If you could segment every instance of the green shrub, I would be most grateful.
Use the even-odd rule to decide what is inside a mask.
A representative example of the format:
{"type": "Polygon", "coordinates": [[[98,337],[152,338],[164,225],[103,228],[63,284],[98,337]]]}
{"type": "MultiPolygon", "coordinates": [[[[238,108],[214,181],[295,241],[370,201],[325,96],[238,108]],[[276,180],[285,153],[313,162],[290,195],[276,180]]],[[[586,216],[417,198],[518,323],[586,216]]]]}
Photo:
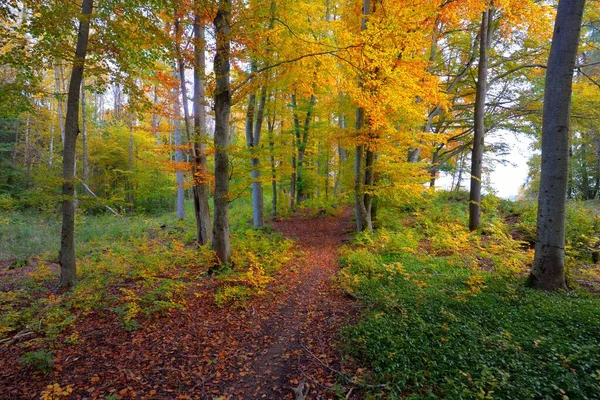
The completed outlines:
{"type": "Polygon", "coordinates": [[[31,366],[45,374],[51,372],[54,366],[54,354],[49,350],[43,349],[41,350],[33,351],[25,353],[20,359],[22,363],[26,366],[31,366]]]}

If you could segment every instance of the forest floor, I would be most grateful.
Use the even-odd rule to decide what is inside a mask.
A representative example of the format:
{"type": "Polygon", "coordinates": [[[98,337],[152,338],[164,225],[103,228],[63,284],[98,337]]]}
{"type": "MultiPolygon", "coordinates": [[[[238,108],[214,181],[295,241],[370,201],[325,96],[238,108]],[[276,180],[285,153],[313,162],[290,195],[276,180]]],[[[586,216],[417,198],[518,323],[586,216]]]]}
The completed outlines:
{"type": "Polygon", "coordinates": [[[346,209],[340,215],[311,217],[306,212],[274,223],[274,229],[295,240],[298,253],[277,274],[265,293],[246,302],[243,307],[239,304],[221,308],[215,305],[214,294],[219,282],[209,277],[190,283],[186,292],[185,308],[161,317],[151,317],[140,321],[139,329],[127,333],[113,312],[94,311],[76,324],[58,341],[69,345],[58,345],[53,351],[55,358],[52,372],[44,374],[22,364],[19,359],[23,352],[18,345],[0,347],[0,398],[38,398],[42,392],[57,394],[71,392],[70,398],[211,399],[294,399],[293,389],[304,383],[311,387],[307,399],[334,399],[339,395],[352,399],[352,390],[338,385],[341,372],[352,377],[355,367],[342,362],[339,349],[335,345],[341,328],[353,322],[358,312],[358,304],[345,295],[333,280],[338,270],[338,249],[348,238],[352,227],[350,210],[346,209]]]}

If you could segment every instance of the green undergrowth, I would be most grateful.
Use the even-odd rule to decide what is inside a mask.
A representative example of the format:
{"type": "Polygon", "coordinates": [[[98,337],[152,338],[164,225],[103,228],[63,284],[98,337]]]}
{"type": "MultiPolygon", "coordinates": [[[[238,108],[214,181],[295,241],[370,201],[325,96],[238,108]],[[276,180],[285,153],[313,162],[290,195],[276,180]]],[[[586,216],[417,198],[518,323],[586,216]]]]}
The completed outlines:
{"type": "MultiPolygon", "coordinates": [[[[48,223],[53,217],[41,214],[20,214],[16,211],[8,217],[15,221],[10,229],[6,226],[0,226],[1,237],[14,245],[3,247],[2,258],[6,272],[0,290],[0,339],[10,338],[19,332],[29,332],[51,344],[62,334],[69,335],[68,328],[93,311],[110,312],[117,316],[123,328],[129,331],[139,329],[144,320],[186,308],[186,292],[202,279],[216,279],[219,287],[215,295],[215,302],[220,306],[261,294],[274,273],[290,258],[292,242],[270,229],[254,230],[249,225],[251,206],[242,200],[238,200],[238,210],[231,219],[232,239],[232,264],[209,276],[209,272],[214,265],[215,255],[208,246],[199,248],[195,243],[195,227],[192,210],[188,208],[186,221],[178,221],[172,213],[152,216],[132,215],[121,218],[105,215],[77,215],[77,251],[78,281],[71,291],[56,293],[54,289],[58,279],[57,250],[60,224],[48,223]]],[[[78,343],[76,336],[67,336],[65,343],[78,343]]]]}
{"type": "Polygon", "coordinates": [[[340,285],[366,305],[366,310],[357,324],[344,330],[342,342],[346,356],[362,367],[353,379],[366,391],[365,398],[526,399],[597,399],[600,392],[600,300],[597,295],[584,290],[550,293],[528,289],[523,286],[524,274],[531,261],[531,252],[507,234],[509,228],[502,223],[504,205],[497,199],[484,199],[484,218],[482,231],[471,234],[464,227],[465,204],[448,198],[448,193],[431,197],[426,207],[408,207],[402,210],[380,210],[382,229],[373,236],[358,235],[354,243],[343,249],[340,285]]]}

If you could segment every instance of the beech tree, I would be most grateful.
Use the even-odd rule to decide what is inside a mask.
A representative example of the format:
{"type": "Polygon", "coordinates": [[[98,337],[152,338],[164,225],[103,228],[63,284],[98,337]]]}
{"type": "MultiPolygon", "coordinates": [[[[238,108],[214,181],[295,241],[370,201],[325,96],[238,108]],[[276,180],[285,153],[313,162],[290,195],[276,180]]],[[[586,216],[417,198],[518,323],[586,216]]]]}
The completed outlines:
{"type": "Polygon", "coordinates": [[[485,107],[487,88],[488,50],[490,39],[490,24],[493,14],[493,10],[489,8],[482,15],[482,21],[480,26],[479,43],[479,53],[478,76],[476,86],[476,92],[474,116],[474,135],[472,148],[471,165],[471,181],[469,203],[469,229],[472,231],[477,229],[480,225],[482,164],[483,162],[484,144],[485,128],[485,107]]]}
{"type": "Polygon", "coordinates": [[[65,134],[63,150],[62,220],[61,241],[59,256],[61,271],[58,287],[65,288],[72,286],[76,278],[75,231],[75,159],[76,141],[79,131],[79,111],[80,91],[83,75],[87,51],[91,17],[93,5],[93,0],[83,0],[82,5],[75,52],[69,86],[65,127],[65,134]]]}
{"type": "Polygon", "coordinates": [[[215,156],[214,224],[213,229],[213,240],[212,244],[219,262],[225,265],[229,263],[231,254],[228,211],[229,205],[229,160],[228,156],[230,112],[231,108],[230,75],[230,35],[231,31],[230,22],[231,0],[219,0],[218,9],[214,21],[216,37],[216,50],[214,60],[215,85],[214,100],[215,122],[214,140],[215,156]]]}
{"type": "Polygon", "coordinates": [[[585,0],[559,0],[546,76],[542,126],[542,153],[540,187],[538,200],[537,233],[534,261],[528,280],[530,286],[547,290],[566,289],[564,269],[565,253],[565,224],[569,155],[569,134],[570,108],[573,74],[577,53],[585,0]]]}

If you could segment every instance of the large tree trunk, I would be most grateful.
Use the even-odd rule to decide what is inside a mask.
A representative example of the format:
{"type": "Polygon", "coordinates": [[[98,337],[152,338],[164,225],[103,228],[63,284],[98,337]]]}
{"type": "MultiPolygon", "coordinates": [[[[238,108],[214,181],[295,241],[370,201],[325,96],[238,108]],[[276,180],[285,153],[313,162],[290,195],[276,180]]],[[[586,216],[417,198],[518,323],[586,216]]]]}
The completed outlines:
{"type": "Polygon", "coordinates": [[[542,129],[542,154],[540,188],[538,200],[537,235],[534,260],[528,283],[534,287],[548,290],[565,289],[566,285],[564,272],[566,195],[568,174],[570,103],[571,99],[573,71],[576,59],[578,43],[585,0],[560,0],[557,13],[552,43],[546,75],[542,129]]]}
{"type": "Polygon", "coordinates": [[[482,20],[480,30],[479,53],[478,76],[476,86],[476,92],[474,116],[474,136],[471,161],[471,179],[469,203],[469,229],[474,232],[480,225],[482,163],[483,159],[484,145],[485,125],[484,121],[485,115],[485,106],[487,86],[487,68],[488,70],[487,52],[489,41],[489,23],[493,12],[489,9],[482,14],[482,20]]]}
{"type": "Polygon", "coordinates": [[[210,181],[208,177],[208,171],[205,151],[206,129],[205,86],[205,71],[206,67],[205,50],[205,26],[200,15],[200,4],[198,0],[195,0],[195,11],[194,30],[195,42],[194,53],[195,57],[194,70],[194,123],[195,131],[193,147],[194,147],[195,165],[194,188],[194,204],[196,221],[198,244],[203,245],[210,243],[211,237],[211,228],[209,198],[210,192],[210,181]]]}
{"type": "Polygon", "coordinates": [[[62,223],[61,238],[61,245],[59,255],[59,260],[61,271],[58,288],[66,288],[72,286],[76,278],[76,265],[74,231],[75,225],[75,187],[74,183],[75,177],[75,167],[76,141],[79,130],[78,123],[80,90],[88,44],[90,20],[94,0],[82,0],[82,14],[79,20],[78,35],[70,81],[67,102],[67,108],[65,128],[65,139],[63,149],[62,223]]]}
{"type": "MultiPolygon", "coordinates": [[[[356,145],[355,152],[355,163],[354,168],[355,180],[354,184],[355,198],[355,212],[357,231],[372,231],[371,213],[367,206],[365,190],[365,182],[367,181],[366,160],[365,152],[367,151],[364,144],[356,145]]],[[[359,106],[356,111],[356,123],[355,128],[359,136],[365,125],[365,110],[359,106]]],[[[366,30],[366,18],[370,11],[370,0],[363,0],[363,14],[361,30],[366,30]]],[[[359,77],[359,87],[363,87],[362,82],[359,77]]]]}
{"type": "Polygon", "coordinates": [[[215,120],[214,145],[215,149],[215,203],[213,238],[212,245],[220,264],[229,264],[231,253],[229,234],[228,208],[229,204],[229,161],[228,156],[229,134],[229,122],[231,106],[231,98],[229,76],[230,78],[230,16],[231,0],[219,0],[219,6],[214,21],[216,36],[216,49],[214,61],[214,67],[216,84],[214,98],[215,120]]]}

